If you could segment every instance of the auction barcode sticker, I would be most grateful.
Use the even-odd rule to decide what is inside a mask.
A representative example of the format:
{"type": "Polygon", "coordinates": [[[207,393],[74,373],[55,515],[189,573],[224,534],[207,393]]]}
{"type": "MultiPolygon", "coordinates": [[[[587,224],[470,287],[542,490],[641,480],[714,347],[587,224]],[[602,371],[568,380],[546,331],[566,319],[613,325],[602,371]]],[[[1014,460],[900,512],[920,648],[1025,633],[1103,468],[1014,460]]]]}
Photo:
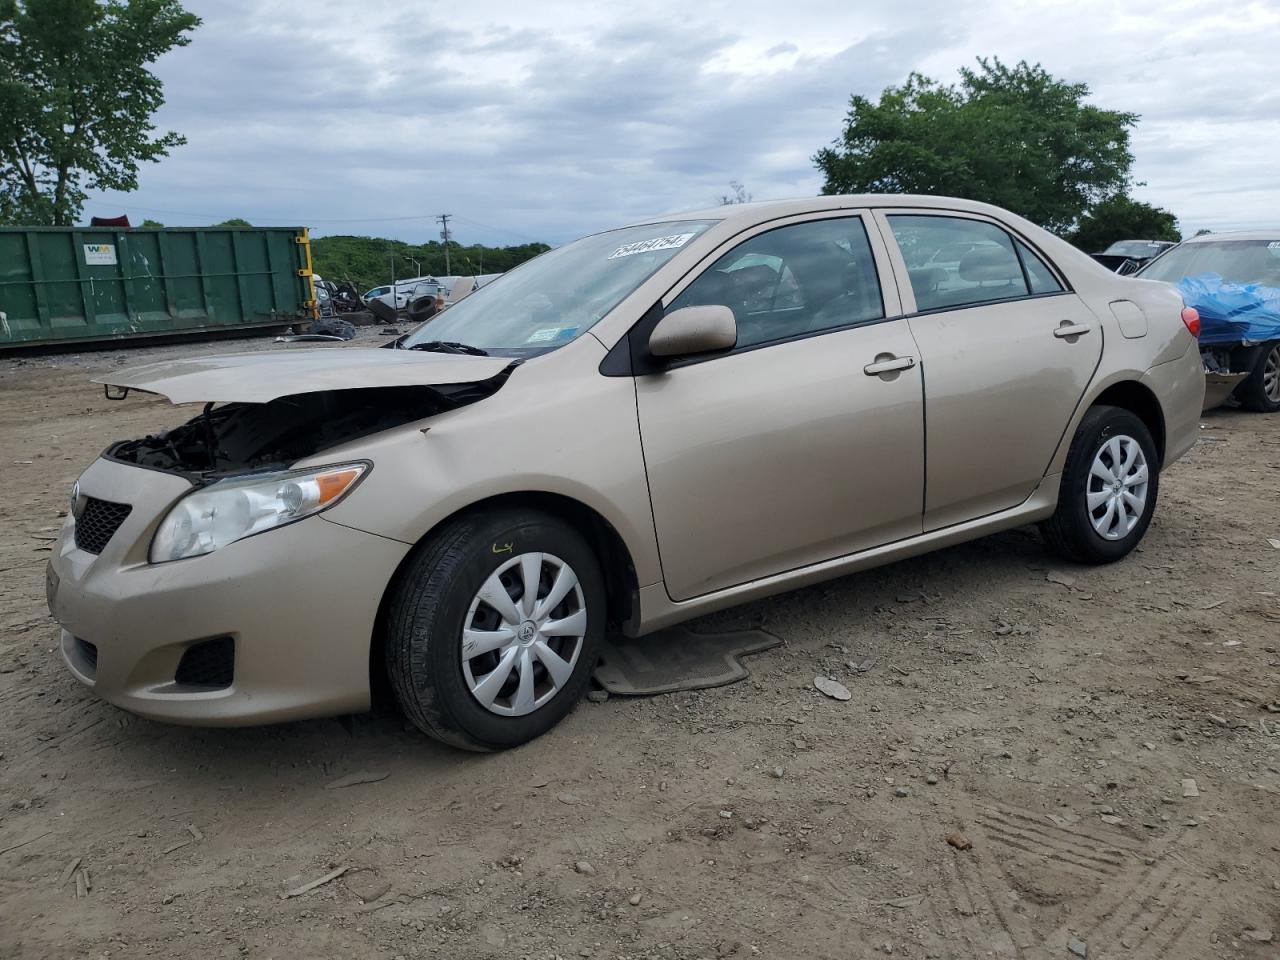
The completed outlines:
{"type": "Polygon", "coordinates": [[[685,233],[630,243],[617,248],[607,259],[614,259],[649,252],[681,247],[696,235],[693,233],[685,233]]]}

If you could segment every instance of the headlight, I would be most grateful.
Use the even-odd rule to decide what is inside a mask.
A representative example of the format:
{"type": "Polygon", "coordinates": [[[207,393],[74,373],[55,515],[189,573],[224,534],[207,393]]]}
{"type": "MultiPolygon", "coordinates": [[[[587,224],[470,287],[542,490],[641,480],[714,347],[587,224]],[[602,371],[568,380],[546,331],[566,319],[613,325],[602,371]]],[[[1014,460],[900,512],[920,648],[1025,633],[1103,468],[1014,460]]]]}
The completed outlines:
{"type": "Polygon", "coordinates": [[[335,504],[356,485],[370,467],[365,462],[317,469],[277,472],[221,480],[185,496],[166,515],[155,534],[149,552],[149,562],[158,563],[207,554],[228,544],[320,512],[335,504]]]}

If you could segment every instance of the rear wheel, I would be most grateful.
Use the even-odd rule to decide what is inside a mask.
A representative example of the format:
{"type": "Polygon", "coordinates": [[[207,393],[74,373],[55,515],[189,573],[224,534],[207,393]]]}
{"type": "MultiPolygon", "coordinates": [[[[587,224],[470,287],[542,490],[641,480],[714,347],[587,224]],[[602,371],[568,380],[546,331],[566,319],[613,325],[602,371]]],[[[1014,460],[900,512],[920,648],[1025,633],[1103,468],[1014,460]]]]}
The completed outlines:
{"type": "Polygon", "coordinates": [[[420,544],[396,583],[388,606],[386,650],[388,672],[396,697],[408,718],[429,735],[464,749],[491,750],[515,746],[541,735],[563,718],[581,698],[596,663],[605,622],[605,588],[594,553],[580,535],[556,518],[533,511],[505,510],[490,514],[473,513],[451,521],[420,544]]]}
{"type": "Polygon", "coordinates": [[[1280,410],[1280,341],[1274,341],[1264,345],[1257,358],[1249,377],[1242,382],[1234,393],[1244,408],[1260,412],[1274,412],[1280,410]]]}
{"type": "Polygon", "coordinates": [[[1127,410],[1109,406],[1095,406],[1085,414],[1072,442],[1063,472],[1057,508],[1052,517],[1040,525],[1047,543],[1057,552],[1080,563],[1100,564],[1116,561],[1128,554],[1143,538],[1157,502],[1159,474],[1158,455],[1150,433],[1141,419],[1127,410]]]}

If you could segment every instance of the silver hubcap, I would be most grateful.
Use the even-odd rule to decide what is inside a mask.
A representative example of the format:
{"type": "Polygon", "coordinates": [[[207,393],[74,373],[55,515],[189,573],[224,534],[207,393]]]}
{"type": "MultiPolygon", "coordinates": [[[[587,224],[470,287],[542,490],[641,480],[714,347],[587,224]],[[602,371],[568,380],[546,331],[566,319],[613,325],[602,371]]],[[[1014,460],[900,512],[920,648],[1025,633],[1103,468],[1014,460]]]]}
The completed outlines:
{"type": "Polygon", "coordinates": [[[1270,350],[1265,360],[1262,379],[1264,392],[1268,399],[1274,402],[1280,402],[1280,344],[1270,350]]]}
{"type": "Polygon", "coordinates": [[[548,553],[524,553],[501,565],[485,582],[471,602],[464,623],[461,645],[461,666],[470,692],[486,710],[505,716],[524,716],[550,701],[570,679],[582,648],[587,624],[587,614],[579,580],[569,564],[548,553]]]}
{"type": "Polygon", "coordinates": [[[1149,477],[1149,468],[1140,444],[1132,437],[1122,435],[1109,438],[1097,452],[1091,467],[1087,485],[1087,506],[1093,526],[1099,535],[1108,540],[1120,540],[1127,536],[1142,518],[1146,508],[1149,477]]]}

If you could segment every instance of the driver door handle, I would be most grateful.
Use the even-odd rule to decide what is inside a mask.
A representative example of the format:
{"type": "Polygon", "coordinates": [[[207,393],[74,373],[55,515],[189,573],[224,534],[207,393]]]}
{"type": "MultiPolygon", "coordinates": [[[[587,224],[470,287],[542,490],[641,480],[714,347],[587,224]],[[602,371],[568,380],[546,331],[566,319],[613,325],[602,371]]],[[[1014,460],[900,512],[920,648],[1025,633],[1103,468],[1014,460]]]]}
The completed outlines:
{"type": "Polygon", "coordinates": [[[1065,321],[1054,329],[1054,336],[1058,338],[1065,338],[1083,335],[1091,331],[1091,326],[1084,324],[1073,323],[1065,321]]]}
{"type": "Polygon", "coordinates": [[[881,360],[863,366],[864,373],[869,376],[876,376],[897,371],[909,369],[915,366],[916,358],[909,356],[897,357],[881,360]]]}

